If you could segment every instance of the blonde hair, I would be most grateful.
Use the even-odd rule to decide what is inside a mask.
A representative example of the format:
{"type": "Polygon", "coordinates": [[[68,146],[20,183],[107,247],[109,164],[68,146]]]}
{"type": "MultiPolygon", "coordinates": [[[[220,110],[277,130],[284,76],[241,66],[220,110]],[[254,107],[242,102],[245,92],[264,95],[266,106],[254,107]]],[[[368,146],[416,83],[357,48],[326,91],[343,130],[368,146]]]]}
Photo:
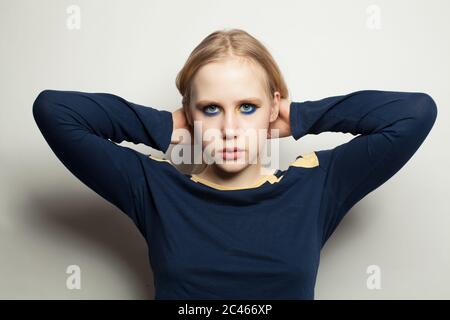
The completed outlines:
{"type": "Polygon", "coordinates": [[[286,84],[279,68],[273,57],[262,43],[244,30],[234,28],[232,29],[224,29],[216,31],[210,34],[199,43],[190,54],[185,64],[176,76],[176,86],[183,98],[182,103],[184,108],[189,107],[191,96],[191,87],[194,76],[201,67],[212,62],[217,62],[235,56],[249,60],[257,63],[264,69],[266,77],[265,76],[266,89],[268,96],[272,98],[274,91],[279,91],[282,98],[288,98],[289,92],[286,84]]]}

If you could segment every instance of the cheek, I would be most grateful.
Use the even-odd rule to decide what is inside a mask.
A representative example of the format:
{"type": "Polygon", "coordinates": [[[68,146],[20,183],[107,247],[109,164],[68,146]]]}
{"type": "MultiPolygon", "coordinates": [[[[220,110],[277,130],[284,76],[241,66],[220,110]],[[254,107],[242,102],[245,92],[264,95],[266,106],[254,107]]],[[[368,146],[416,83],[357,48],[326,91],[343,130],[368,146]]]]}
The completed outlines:
{"type": "Polygon", "coordinates": [[[260,115],[253,117],[248,121],[245,123],[243,127],[245,127],[248,136],[250,140],[254,142],[262,140],[260,136],[267,136],[267,131],[270,123],[269,120],[269,115],[263,114],[261,113],[260,115]]]}
{"type": "Polygon", "coordinates": [[[246,126],[250,128],[259,129],[263,129],[268,127],[270,123],[270,110],[267,108],[259,108],[255,113],[249,116],[247,121],[245,117],[242,119],[246,120],[246,126]]]}
{"type": "Polygon", "coordinates": [[[204,148],[208,145],[212,144],[216,141],[221,142],[222,138],[220,129],[214,123],[207,121],[203,121],[201,124],[201,128],[199,125],[195,130],[195,138],[197,143],[201,144],[204,148]]]}

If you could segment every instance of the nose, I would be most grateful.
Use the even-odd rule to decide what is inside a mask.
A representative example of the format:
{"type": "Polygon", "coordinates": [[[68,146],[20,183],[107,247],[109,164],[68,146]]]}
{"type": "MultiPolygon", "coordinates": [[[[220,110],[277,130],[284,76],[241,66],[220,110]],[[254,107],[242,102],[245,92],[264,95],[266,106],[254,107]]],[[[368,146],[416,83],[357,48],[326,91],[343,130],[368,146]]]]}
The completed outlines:
{"type": "Polygon", "coordinates": [[[222,126],[222,133],[224,138],[227,139],[232,139],[238,136],[239,126],[238,120],[236,116],[233,112],[229,112],[225,114],[225,117],[222,126]]]}

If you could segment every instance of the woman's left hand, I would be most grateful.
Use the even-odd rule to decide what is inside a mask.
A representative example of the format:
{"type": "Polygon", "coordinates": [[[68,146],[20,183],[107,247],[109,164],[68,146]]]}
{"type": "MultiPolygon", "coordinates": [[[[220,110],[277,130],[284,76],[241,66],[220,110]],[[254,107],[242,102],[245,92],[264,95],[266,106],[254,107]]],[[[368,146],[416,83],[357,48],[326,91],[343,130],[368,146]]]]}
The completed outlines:
{"type": "Polygon", "coordinates": [[[290,111],[291,99],[281,99],[280,102],[279,114],[277,119],[271,123],[268,129],[268,133],[267,138],[272,139],[271,132],[272,129],[279,130],[276,138],[280,138],[284,137],[291,136],[290,115],[290,111]]]}

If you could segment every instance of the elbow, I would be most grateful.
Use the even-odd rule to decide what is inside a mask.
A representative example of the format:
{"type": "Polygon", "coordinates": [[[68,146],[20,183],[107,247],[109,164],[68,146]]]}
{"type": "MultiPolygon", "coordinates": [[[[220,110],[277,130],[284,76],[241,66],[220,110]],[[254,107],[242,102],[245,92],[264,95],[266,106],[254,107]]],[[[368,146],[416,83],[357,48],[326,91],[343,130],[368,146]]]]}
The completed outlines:
{"type": "Polygon", "coordinates": [[[55,100],[54,98],[56,90],[45,89],[39,93],[33,103],[32,108],[32,112],[35,119],[43,113],[45,113],[45,109],[49,109],[48,108],[55,100]]]}
{"type": "Polygon", "coordinates": [[[34,101],[32,108],[34,114],[37,110],[39,110],[43,108],[48,105],[51,100],[52,92],[55,90],[45,89],[39,93],[34,101]]]}
{"type": "Polygon", "coordinates": [[[415,119],[422,125],[422,127],[428,131],[432,128],[436,120],[438,111],[437,110],[437,105],[433,98],[429,94],[421,92],[413,92],[410,96],[408,101],[412,109],[413,114],[415,119]]]}
{"type": "Polygon", "coordinates": [[[33,118],[38,126],[42,130],[50,118],[52,110],[52,105],[54,101],[54,97],[55,90],[44,89],[46,90],[41,91],[33,102],[32,109],[33,118]]]}

